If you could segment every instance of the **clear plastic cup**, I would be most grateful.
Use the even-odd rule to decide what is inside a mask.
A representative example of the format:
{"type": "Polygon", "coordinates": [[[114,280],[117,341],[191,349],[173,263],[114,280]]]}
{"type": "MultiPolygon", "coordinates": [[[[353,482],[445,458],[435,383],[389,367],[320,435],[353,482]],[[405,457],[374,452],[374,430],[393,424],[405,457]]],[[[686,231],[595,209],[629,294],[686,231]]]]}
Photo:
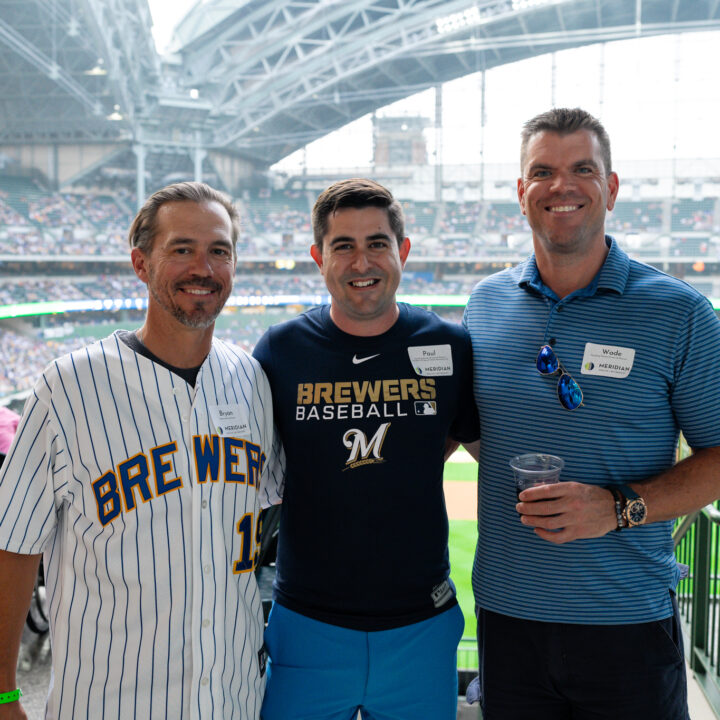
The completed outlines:
{"type": "Polygon", "coordinates": [[[516,489],[517,494],[528,488],[539,485],[552,484],[560,481],[560,474],[565,462],[559,457],[553,455],[537,453],[529,453],[513,457],[509,462],[514,474],[516,489]]]}

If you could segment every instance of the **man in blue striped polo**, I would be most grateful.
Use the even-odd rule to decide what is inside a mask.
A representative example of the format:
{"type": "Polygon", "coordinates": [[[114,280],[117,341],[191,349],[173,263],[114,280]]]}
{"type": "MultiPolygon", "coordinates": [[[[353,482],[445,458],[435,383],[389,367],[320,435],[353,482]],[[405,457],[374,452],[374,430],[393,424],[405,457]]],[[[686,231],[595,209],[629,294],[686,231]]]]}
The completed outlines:
{"type": "Polygon", "coordinates": [[[518,202],[532,229],[534,253],[528,260],[483,280],[473,291],[463,320],[473,338],[474,392],[481,419],[482,437],[479,452],[479,536],[472,579],[478,611],[481,701],[485,720],[687,719],[687,694],[682,642],[674,591],[680,576],[671,541],[672,520],[707,504],[720,496],[720,324],[708,300],[685,283],[630,258],[604,230],[606,211],[613,209],[620,181],[612,170],[609,138],[599,121],[582,110],[553,109],[524,124],[518,202]],[[526,489],[517,499],[508,459],[525,452],[550,453],[564,458],[563,483],[526,489]],[[691,458],[672,466],[680,430],[695,451],[691,458]]]}

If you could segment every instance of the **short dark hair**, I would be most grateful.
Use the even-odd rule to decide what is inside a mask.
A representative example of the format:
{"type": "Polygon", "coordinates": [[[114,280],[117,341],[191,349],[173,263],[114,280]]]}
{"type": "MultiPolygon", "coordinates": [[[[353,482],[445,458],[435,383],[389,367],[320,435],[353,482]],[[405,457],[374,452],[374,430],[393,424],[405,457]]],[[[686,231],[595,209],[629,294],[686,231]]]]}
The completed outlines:
{"type": "Polygon", "coordinates": [[[348,208],[361,209],[367,207],[378,207],[386,210],[390,227],[400,246],[405,238],[404,217],[401,205],[387,188],[372,180],[361,178],[352,178],[337,182],[325,189],[317,199],[312,211],[312,222],[315,245],[322,251],[323,239],[328,229],[328,216],[341,209],[348,208]]]}
{"type": "Polygon", "coordinates": [[[581,108],[554,108],[529,120],[524,124],[521,136],[521,169],[524,169],[527,147],[530,140],[533,136],[541,132],[550,132],[562,135],[567,135],[582,130],[586,130],[594,134],[599,141],[606,175],[609,175],[612,171],[610,140],[606,130],[599,120],[581,108]]]}
{"type": "Polygon", "coordinates": [[[154,237],[157,231],[157,213],[164,204],[171,202],[193,202],[197,203],[216,202],[223,206],[230,218],[232,229],[231,233],[233,246],[235,248],[240,229],[240,220],[238,212],[229,196],[204,183],[195,181],[176,183],[165,187],[152,194],[146,201],[135,217],[129,230],[128,239],[131,247],[136,247],[146,253],[151,252],[154,237]]]}

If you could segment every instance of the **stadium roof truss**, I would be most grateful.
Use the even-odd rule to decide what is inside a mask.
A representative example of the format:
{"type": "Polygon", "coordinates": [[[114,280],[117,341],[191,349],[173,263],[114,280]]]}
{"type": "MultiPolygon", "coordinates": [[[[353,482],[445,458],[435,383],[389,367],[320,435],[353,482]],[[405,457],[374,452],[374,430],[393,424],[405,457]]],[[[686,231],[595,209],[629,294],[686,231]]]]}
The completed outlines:
{"type": "Polygon", "coordinates": [[[591,43],[682,31],[695,31],[720,28],[720,0],[407,0],[213,0],[197,3],[176,29],[171,53],[160,58],[153,44],[148,0],[0,0],[0,144],[92,142],[144,143],[155,148],[214,148],[256,161],[263,167],[339,127],[378,108],[448,80],[535,55],[591,43]]]}
{"type": "Polygon", "coordinates": [[[159,83],[161,65],[150,31],[151,23],[147,0],[2,0],[0,19],[0,143],[47,142],[105,142],[131,137],[135,121],[144,104],[148,89],[159,83]]]}
{"type": "Polygon", "coordinates": [[[689,31],[719,27],[718,2],[681,2],[677,0],[482,0],[471,2],[464,0],[253,0],[241,3],[218,0],[213,4],[215,18],[207,18],[205,6],[197,5],[177,29],[185,83],[199,89],[200,96],[212,98],[214,127],[211,144],[222,147],[233,146],[259,158],[277,159],[332,130],[377,108],[449,79],[542,53],[591,43],[685,30],[689,31]]]}

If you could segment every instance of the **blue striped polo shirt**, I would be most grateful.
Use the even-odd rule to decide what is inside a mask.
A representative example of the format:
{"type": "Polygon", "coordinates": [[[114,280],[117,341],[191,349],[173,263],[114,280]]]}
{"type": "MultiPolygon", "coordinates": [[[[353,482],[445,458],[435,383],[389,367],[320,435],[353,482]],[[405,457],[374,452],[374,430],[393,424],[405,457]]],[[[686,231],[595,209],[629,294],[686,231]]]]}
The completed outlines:
{"type": "Polygon", "coordinates": [[[474,393],[481,420],[478,517],[479,536],[472,576],[476,601],[481,608],[516,617],[545,621],[594,624],[637,623],[669,617],[672,612],[668,589],[674,589],[680,576],[671,541],[672,522],[659,522],[557,546],[541,539],[519,521],[514,485],[508,460],[519,453],[544,452],[561,456],[566,461],[561,478],[595,484],[630,483],[653,476],[671,466],[680,429],[693,448],[720,446],[720,323],[707,299],[685,283],[632,259],[608,236],[609,252],[604,264],[590,285],[560,300],[540,279],[534,256],[477,284],[471,295],[463,318],[472,338],[474,361],[474,393]],[[573,412],[563,408],[556,395],[557,377],[539,375],[534,362],[541,346],[551,341],[560,361],[583,389],[583,405],[573,412]],[[611,350],[618,347],[635,350],[632,368],[626,377],[597,375],[582,366],[588,342],[611,350]]]}

